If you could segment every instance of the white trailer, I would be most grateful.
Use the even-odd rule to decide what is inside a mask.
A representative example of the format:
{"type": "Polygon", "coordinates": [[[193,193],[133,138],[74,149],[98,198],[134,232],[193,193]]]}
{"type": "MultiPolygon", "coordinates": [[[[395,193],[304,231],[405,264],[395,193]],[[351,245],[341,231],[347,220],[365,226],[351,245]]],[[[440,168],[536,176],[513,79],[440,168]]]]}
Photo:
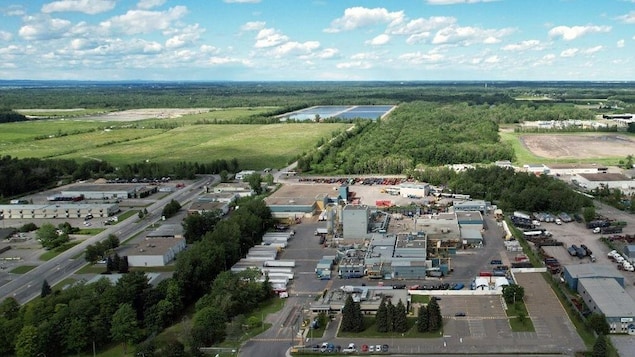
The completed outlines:
{"type": "Polygon", "coordinates": [[[286,248],[288,244],[285,242],[273,242],[268,244],[268,245],[274,247],[279,250],[282,249],[286,248]]]}
{"type": "Polygon", "coordinates": [[[272,267],[264,267],[261,269],[263,273],[264,274],[274,273],[273,274],[279,273],[288,274],[293,274],[293,270],[292,268],[272,267]]]}
{"type": "Polygon", "coordinates": [[[270,255],[276,256],[277,254],[277,250],[263,251],[258,250],[254,251],[250,250],[247,255],[250,256],[272,256],[270,255]]]}
{"type": "Polygon", "coordinates": [[[262,261],[275,260],[276,256],[277,255],[273,255],[263,256],[247,254],[247,259],[257,261],[262,261]]]}
{"type": "Polygon", "coordinates": [[[316,236],[321,235],[327,235],[328,233],[328,229],[324,228],[317,228],[315,232],[315,234],[316,236]]]}
{"type": "MultiPolygon", "coordinates": [[[[269,283],[274,284],[284,284],[285,286],[288,285],[289,281],[289,278],[285,276],[279,275],[281,276],[269,276],[269,283]]],[[[263,277],[256,280],[258,282],[263,282],[265,281],[265,277],[263,277]]]]}
{"type": "Polygon", "coordinates": [[[287,243],[289,239],[284,237],[272,237],[264,238],[263,236],[263,242],[266,243],[287,243]]]}
{"type": "Polygon", "coordinates": [[[295,260],[275,260],[271,261],[265,261],[264,264],[265,267],[291,267],[291,268],[295,267],[295,260]]]}
{"type": "Polygon", "coordinates": [[[273,279],[280,279],[285,278],[283,279],[293,280],[294,278],[294,273],[280,273],[270,272],[266,274],[269,276],[270,281],[273,279]]]}

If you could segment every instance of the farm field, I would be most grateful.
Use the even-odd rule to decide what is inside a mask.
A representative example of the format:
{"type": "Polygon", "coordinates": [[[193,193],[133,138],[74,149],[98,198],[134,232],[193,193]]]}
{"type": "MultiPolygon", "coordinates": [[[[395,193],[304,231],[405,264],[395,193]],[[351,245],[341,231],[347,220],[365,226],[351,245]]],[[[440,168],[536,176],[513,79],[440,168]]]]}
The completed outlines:
{"type": "Polygon", "coordinates": [[[635,152],[635,139],[625,133],[610,133],[600,134],[596,133],[582,134],[525,134],[519,135],[515,133],[500,131],[502,141],[510,143],[514,149],[516,160],[519,164],[563,162],[616,164],[620,160],[635,152]]]}
{"type": "MultiPolygon", "coordinates": [[[[115,129],[108,131],[102,130],[37,140],[28,140],[25,131],[29,128],[34,128],[43,134],[43,129],[33,126],[31,121],[25,127],[15,131],[6,138],[5,130],[0,136],[3,154],[21,158],[28,157],[70,159],[86,160],[91,159],[105,160],[115,165],[120,165],[148,160],[166,162],[190,161],[207,162],[217,159],[237,158],[242,167],[261,168],[272,166],[282,166],[288,162],[290,158],[313,147],[320,138],[329,138],[332,132],[345,129],[347,124],[308,124],[238,125],[190,125],[180,126],[173,129],[115,129]]],[[[48,121],[42,124],[50,130],[53,126],[48,121]]],[[[64,128],[80,130],[72,124],[64,128]]],[[[75,122],[88,130],[83,121],[75,122]]]]}

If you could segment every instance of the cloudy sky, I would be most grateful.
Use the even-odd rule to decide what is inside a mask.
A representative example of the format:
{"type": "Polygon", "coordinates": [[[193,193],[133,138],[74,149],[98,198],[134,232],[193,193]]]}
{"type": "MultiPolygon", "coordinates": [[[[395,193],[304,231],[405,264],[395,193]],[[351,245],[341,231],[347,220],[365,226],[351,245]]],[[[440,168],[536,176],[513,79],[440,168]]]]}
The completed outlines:
{"type": "Polygon", "coordinates": [[[235,80],[239,81],[308,80],[635,80],[635,0],[212,0],[0,0],[0,79],[165,80],[235,80]]]}

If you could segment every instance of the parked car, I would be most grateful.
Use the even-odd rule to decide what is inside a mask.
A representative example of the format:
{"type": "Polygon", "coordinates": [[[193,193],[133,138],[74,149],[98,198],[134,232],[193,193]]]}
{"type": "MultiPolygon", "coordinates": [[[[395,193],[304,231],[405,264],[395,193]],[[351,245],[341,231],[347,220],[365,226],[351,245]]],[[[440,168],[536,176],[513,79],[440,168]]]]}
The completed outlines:
{"type": "Polygon", "coordinates": [[[459,312],[455,313],[455,316],[458,317],[465,317],[466,315],[466,313],[464,312],[459,312]]]}

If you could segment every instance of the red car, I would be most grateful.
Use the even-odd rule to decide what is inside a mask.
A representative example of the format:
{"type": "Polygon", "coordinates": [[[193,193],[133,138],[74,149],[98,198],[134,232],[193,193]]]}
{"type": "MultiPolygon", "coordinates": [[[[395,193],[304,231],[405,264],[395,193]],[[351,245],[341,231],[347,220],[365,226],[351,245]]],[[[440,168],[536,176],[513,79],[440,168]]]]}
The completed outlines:
{"type": "Polygon", "coordinates": [[[369,348],[369,346],[365,344],[361,346],[361,351],[364,352],[368,352],[369,348]]]}

